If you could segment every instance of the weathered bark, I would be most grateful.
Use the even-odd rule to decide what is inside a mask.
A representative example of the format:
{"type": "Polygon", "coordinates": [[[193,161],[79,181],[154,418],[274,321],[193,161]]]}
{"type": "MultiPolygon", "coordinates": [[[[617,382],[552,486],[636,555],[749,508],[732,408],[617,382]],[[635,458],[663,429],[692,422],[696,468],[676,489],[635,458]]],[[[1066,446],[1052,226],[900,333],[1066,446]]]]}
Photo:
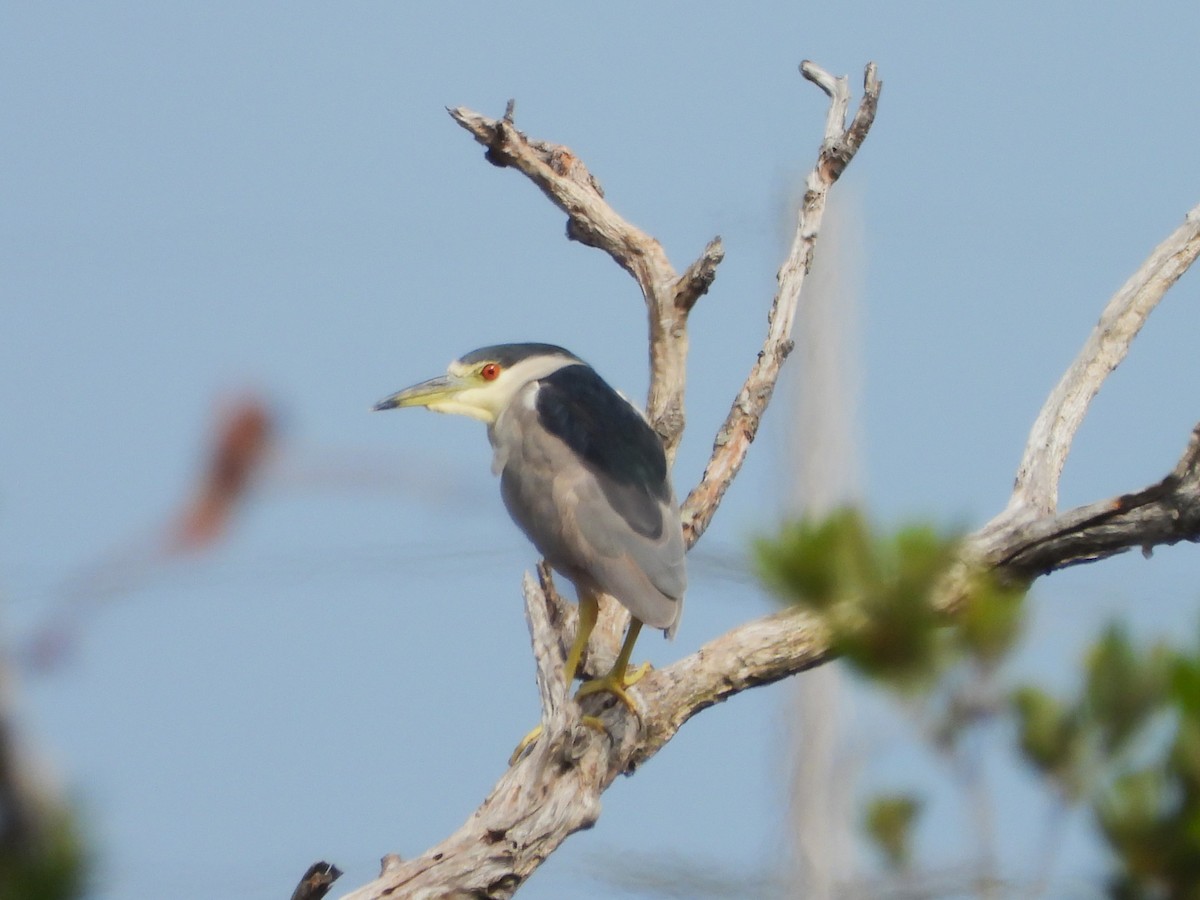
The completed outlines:
{"type": "MultiPolygon", "coordinates": [[[[600,796],[619,774],[629,774],[664,747],[691,716],[746,689],[778,681],[829,659],[829,635],[820,620],[794,609],[743,624],[668,667],[651,672],[631,690],[638,706],[636,715],[605,694],[572,701],[563,679],[564,637],[573,631],[574,610],[559,598],[544,566],[537,579],[526,577],[524,591],[542,706],[543,735],[517,759],[470,818],[453,834],[412,861],[387,856],[380,877],[345,898],[508,898],[571,833],[590,827],[599,816],[600,796]]],[[[1200,427],[1176,470],[1159,485],[1056,515],[1057,479],[1076,429],[1102,380],[1124,356],[1143,319],[1200,251],[1200,207],[1118,295],[1034,426],[1009,507],[964,542],[961,561],[933,600],[951,616],[963,598],[965,579],[982,567],[1025,581],[1066,565],[1101,558],[1131,547],[1200,539],[1200,427]]],[[[563,146],[529,139],[514,127],[512,105],[499,121],[459,108],[450,114],[486,146],[490,162],[522,171],[568,216],[568,237],[604,250],[637,280],[649,309],[652,378],[647,414],[672,456],[682,433],[688,314],[713,281],[722,253],[718,238],[680,276],[656,240],[617,215],[582,162],[563,146]]],[[[847,127],[848,85],[806,62],[800,70],[831,97],[824,138],[806,186],[793,244],[780,272],[766,341],[717,436],[706,472],[682,505],[689,547],[702,535],[744,459],[791,346],[792,321],[819,232],[827,192],[856,153],[871,128],[881,87],[873,65],[867,66],[861,105],[847,127]]],[[[608,643],[620,628],[621,616],[609,615],[608,643]]]]}

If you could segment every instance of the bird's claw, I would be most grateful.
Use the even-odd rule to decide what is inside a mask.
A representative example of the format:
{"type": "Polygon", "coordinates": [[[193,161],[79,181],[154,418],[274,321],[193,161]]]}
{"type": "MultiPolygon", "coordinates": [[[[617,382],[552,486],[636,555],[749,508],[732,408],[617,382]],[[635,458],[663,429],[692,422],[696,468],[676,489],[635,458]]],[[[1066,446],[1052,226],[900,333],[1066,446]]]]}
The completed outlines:
{"type": "Polygon", "coordinates": [[[522,738],[510,756],[509,761],[510,766],[514,765],[521,757],[524,753],[541,735],[543,731],[543,727],[539,724],[522,738]]]}
{"type": "Polygon", "coordinates": [[[604,692],[612,694],[623,703],[630,712],[638,713],[637,707],[633,699],[626,690],[641,680],[650,669],[650,662],[645,662],[636,669],[620,674],[612,672],[603,677],[587,681],[579,689],[575,697],[577,701],[586,696],[596,693],[604,692]]]}
{"type": "MultiPolygon", "coordinates": [[[[543,727],[539,724],[527,734],[519,743],[510,756],[509,761],[510,766],[515,765],[532,744],[536,742],[543,732],[543,727]]],[[[608,734],[606,726],[599,717],[585,715],[580,717],[580,724],[585,726],[604,735],[608,734]]]]}
{"type": "MultiPolygon", "coordinates": [[[[591,694],[604,692],[612,694],[618,699],[634,714],[638,715],[636,704],[626,689],[640,681],[652,667],[648,661],[633,670],[628,670],[622,674],[611,672],[606,676],[584,682],[579,689],[575,697],[576,701],[591,694]]],[[[531,745],[542,735],[543,729],[539,724],[522,738],[510,756],[509,765],[514,765],[531,745]]],[[[602,734],[608,734],[607,729],[602,720],[594,716],[584,715],[579,719],[582,724],[602,734]]]]}

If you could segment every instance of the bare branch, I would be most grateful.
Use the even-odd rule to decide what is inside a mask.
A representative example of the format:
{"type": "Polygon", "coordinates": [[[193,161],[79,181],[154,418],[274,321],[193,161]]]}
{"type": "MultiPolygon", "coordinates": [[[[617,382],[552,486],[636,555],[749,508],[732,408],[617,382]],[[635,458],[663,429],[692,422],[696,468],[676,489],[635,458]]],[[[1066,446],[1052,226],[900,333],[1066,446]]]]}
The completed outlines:
{"type": "Polygon", "coordinates": [[[690,310],[711,284],[723,255],[719,240],[711,242],[697,261],[680,277],[657,240],[619,215],[604,198],[603,190],[578,157],[564,145],[532,140],[513,126],[511,103],[505,119],[495,120],[463,108],[449,109],[450,116],[487,148],[487,159],[497,165],[516,168],[534,182],[568,216],[567,237],[604,251],[636,280],[645,300],[649,324],[651,375],[646,414],[663,440],[669,459],[673,459],[685,425],[684,404],[687,347],[686,322],[690,310]]]}
{"type": "MultiPolygon", "coordinates": [[[[525,597],[542,701],[543,735],[501,777],[489,797],[457,832],[410,862],[387,857],[380,877],[346,900],[397,898],[508,898],[567,836],[596,822],[602,793],[621,773],[630,773],[663,748],[691,716],[740,692],[816,666],[830,658],[829,634],[820,620],[793,609],[741,625],[667,668],[649,673],[632,691],[639,707],[635,714],[604,693],[569,702],[562,679],[562,622],[573,612],[558,600],[546,569],[539,585],[526,578],[525,597]]],[[[681,427],[687,312],[707,287],[722,254],[718,240],[681,276],[676,276],[657,242],[615,215],[587,170],[564,148],[528,140],[513,127],[511,109],[504,120],[489,120],[461,109],[451,114],[489,148],[489,160],[522,170],[568,213],[572,234],[606,250],[640,281],[650,310],[652,367],[651,417],[672,450],[681,427]]],[[[966,572],[991,569],[1023,579],[1126,549],[1200,538],[1200,429],[1198,425],[1186,453],[1169,477],[1147,489],[1056,516],[1032,502],[1022,520],[1002,514],[967,540],[960,567],[966,572]]],[[[873,65],[866,68],[864,98],[849,128],[844,124],[849,105],[847,83],[806,62],[801,71],[832,97],[825,138],[809,178],[793,244],[781,271],[764,347],[721,430],[705,475],[683,506],[689,546],[700,537],[744,458],[791,345],[792,320],[812,257],[826,195],[870,130],[881,87],[873,65]]],[[[1121,359],[1147,312],[1195,257],[1193,236],[1159,248],[1127,288],[1130,297],[1110,305],[1095,334],[1096,350],[1082,354],[1084,372],[1064,376],[1064,399],[1047,403],[1045,440],[1026,457],[1052,465],[1050,477],[1033,471],[1018,485],[1037,497],[1038,485],[1054,484],[1083,410],[1106,373],[1121,359]]],[[[1187,222],[1195,230],[1200,212],[1194,209],[1187,222]]],[[[940,604],[947,613],[954,613],[954,600],[940,604]]]]}
{"type": "Polygon", "coordinates": [[[658,241],[620,216],[605,200],[603,190],[580,159],[565,146],[541,141],[532,141],[514,126],[511,118],[492,119],[464,108],[448,109],[453,119],[474,135],[477,141],[488,148],[488,160],[499,166],[515,168],[533,181],[551,201],[568,215],[568,234],[571,239],[601,249],[632,274],[645,291],[658,283],[669,284],[675,280],[676,274],[658,241]]]}
{"type": "Polygon", "coordinates": [[[1187,541],[1200,541],[1200,424],[1192,432],[1187,450],[1174,470],[1160,482],[1143,490],[1079,507],[1057,516],[1053,515],[1014,527],[1002,544],[987,552],[996,567],[1032,577],[1071,565],[1099,560],[1136,547],[1148,554],[1153,547],[1187,541]]]}
{"type": "Polygon", "coordinates": [[[1106,378],[1124,358],[1146,319],[1167,291],[1200,254],[1200,205],[1188,212],[1183,224],[1156,248],[1139,268],[1111,299],[1081,351],[1047,399],[1031,430],[1018,471],[1008,510],[1012,516],[1050,514],[1056,510],[1059,479],[1073,440],[1091,402],[1106,378]]]}
{"type": "Polygon", "coordinates": [[[993,571],[1026,583],[1040,576],[1071,565],[1096,561],[1138,546],[1147,556],[1157,546],[1200,539],[1200,424],[1193,432],[1187,449],[1172,472],[1161,481],[1142,490],[1087,504],[1060,514],[1050,513],[1040,516],[1013,514],[1011,506],[965,539],[958,564],[944,578],[931,599],[935,608],[944,615],[956,614],[964,602],[972,576],[979,571],[993,571]]]}
{"type": "Polygon", "coordinates": [[[567,703],[567,687],[564,676],[565,655],[562,644],[562,636],[570,632],[562,626],[567,607],[554,589],[546,566],[543,562],[539,568],[539,583],[527,574],[523,582],[526,615],[536,667],[536,681],[541,701],[543,728],[547,727],[559,709],[567,703]]]}
{"type": "Polygon", "coordinates": [[[685,313],[689,312],[695,304],[710,288],[715,278],[717,267],[724,258],[724,248],[719,236],[709,242],[702,254],[677,280],[675,287],[674,306],[685,313]]]}
{"type": "Polygon", "coordinates": [[[682,510],[686,542],[692,547],[707,528],[726,490],[740,469],[775,388],[781,366],[792,348],[791,331],[804,280],[809,272],[829,190],[860,147],[872,123],[882,84],[878,79],[874,63],[867,65],[864,80],[864,96],[850,129],[844,124],[850,98],[847,78],[835,78],[807,60],[801,66],[801,72],[831,97],[824,138],[816,163],[806,178],[806,191],[798,213],[797,225],[791,249],[777,276],[779,287],[768,316],[768,333],[762,349],[715,440],[713,452],[701,480],[684,502],[682,510]]]}
{"type": "MultiPolygon", "coordinates": [[[[1141,491],[1084,506],[1006,534],[1002,543],[981,546],[982,530],[966,540],[970,565],[1023,579],[1031,579],[1067,566],[1102,559],[1136,546],[1148,554],[1153,547],[1187,541],[1200,542],[1200,424],[1196,425],[1182,459],[1164,480],[1141,491]]],[[[702,647],[698,652],[646,677],[639,691],[647,706],[642,746],[629,757],[633,766],[659,750],[687,719],[703,709],[754,686],[771,683],[829,660],[829,637],[820,620],[791,609],[742,625],[702,647]]]]}
{"type": "Polygon", "coordinates": [[[639,685],[640,716],[631,714],[609,697],[586,697],[583,712],[600,718],[604,731],[580,724],[578,705],[567,702],[555,711],[545,733],[502,777],[484,803],[456,833],[412,861],[389,860],[377,880],[348,895],[343,900],[381,900],[385,898],[510,897],[546,857],[574,832],[591,826],[599,816],[601,794],[620,774],[629,774],[661,749],[692,715],[745,689],[778,680],[824,660],[828,654],[825,628],[814,618],[793,610],[742,625],[672,666],[650,673],[639,685]]]}
{"type": "Polygon", "coordinates": [[[830,658],[828,631],[820,619],[793,608],[745,623],[703,646],[695,653],[663,669],[650,672],[639,686],[639,696],[646,705],[643,736],[627,757],[626,768],[631,772],[661,749],[692,716],[747,689],[772,683],[825,662],[830,658]]]}
{"type": "Polygon", "coordinates": [[[293,893],[291,900],[321,900],[329,891],[334,883],[343,873],[336,866],[322,861],[315,863],[308,868],[293,893]]]}
{"type": "MultiPolygon", "coordinates": [[[[567,701],[563,679],[562,620],[571,615],[555,594],[548,570],[542,567],[540,585],[526,577],[524,591],[542,705],[542,735],[503,776],[493,792],[460,831],[412,862],[389,856],[379,879],[350,896],[356,900],[402,895],[406,897],[508,897],[568,835],[595,822],[600,794],[620,772],[630,772],[664,746],[692,714],[744,689],[776,680],[820,661],[828,650],[822,624],[794,611],[743,625],[672,667],[652,673],[639,683],[640,712],[633,714],[607,696],[587,697],[581,705],[567,701]],[[604,724],[602,732],[583,723],[581,712],[604,724]]],[[[645,297],[650,321],[651,383],[647,413],[672,457],[682,431],[688,313],[712,283],[724,252],[718,237],[682,275],[677,275],[657,241],[616,214],[586,167],[566,147],[530,140],[513,126],[513,103],[502,120],[489,119],[465,109],[449,110],[454,119],[488,148],[487,159],[497,165],[515,167],[532,180],[568,217],[568,236],[604,250],[636,279],[645,297]]],[[[835,97],[818,162],[810,181],[791,256],[780,273],[780,295],[772,306],[767,365],[755,368],[745,390],[756,393],[756,408],[746,410],[756,426],[790,343],[791,322],[800,285],[811,259],[825,194],[865,136],[874,108],[874,97],[855,141],[847,145],[844,121],[848,97],[844,79],[836,82],[815,66],[804,64],[805,75],[835,97]]],[[[701,514],[706,525],[744,454],[744,449],[701,514]]],[[[620,618],[603,614],[597,631],[611,631],[620,618]]],[[[869,66],[867,83],[877,95],[879,86],[869,66]]],[[[731,427],[747,428],[739,419],[731,427]]]]}

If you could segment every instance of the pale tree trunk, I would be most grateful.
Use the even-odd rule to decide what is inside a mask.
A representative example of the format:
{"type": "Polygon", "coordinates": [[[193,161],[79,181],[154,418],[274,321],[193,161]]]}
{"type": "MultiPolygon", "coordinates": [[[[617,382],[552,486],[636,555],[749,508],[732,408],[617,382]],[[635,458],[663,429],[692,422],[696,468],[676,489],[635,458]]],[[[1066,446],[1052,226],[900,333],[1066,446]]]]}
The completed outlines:
{"type": "MultiPolygon", "coordinates": [[[[787,516],[822,518],[838,507],[857,502],[861,494],[857,412],[861,379],[858,316],[863,249],[856,204],[843,192],[829,206],[820,244],[798,314],[796,358],[788,373],[791,408],[786,437],[788,450],[781,476],[787,487],[787,516]]],[[[841,667],[836,663],[816,669],[791,683],[785,706],[790,736],[789,785],[789,818],[792,830],[793,854],[789,883],[791,897],[828,900],[854,875],[854,785],[857,760],[846,740],[851,698],[841,667]]]]}

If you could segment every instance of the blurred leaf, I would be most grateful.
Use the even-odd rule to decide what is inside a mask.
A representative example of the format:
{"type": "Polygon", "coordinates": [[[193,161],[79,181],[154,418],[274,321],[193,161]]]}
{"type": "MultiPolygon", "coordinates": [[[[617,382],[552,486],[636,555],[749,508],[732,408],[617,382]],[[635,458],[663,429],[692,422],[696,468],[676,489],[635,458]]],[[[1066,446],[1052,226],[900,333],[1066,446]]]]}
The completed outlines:
{"type": "Polygon", "coordinates": [[[1121,629],[1113,627],[1106,632],[1089,657],[1085,698],[1106,749],[1117,748],[1144,734],[1147,747],[1136,770],[1119,758],[1107,760],[1115,770],[1092,803],[1098,826],[1120,863],[1112,878],[1113,892],[1119,896],[1200,898],[1200,656],[1195,652],[1173,652],[1162,646],[1143,650],[1136,648],[1121,629]],[[1152,714],[1160,712],[1154,728],[1146,727],[1152,714]]]}
{"type": "Polygon", "coordinates": [[[992,573],[980,573],[974,577],[967,599],[956,621],[956,634],[962,648],[985,667],[994,667],[1010,651],[1020,633],[1023,619],[1023,600],[1027,592],[1027,584],[1002,584],[992,573]]]}
{"type": "Polygon", "coordinates": [[[819,521],[808,518],[786,525],[777,538],[757,540],[755,548],[760,571],[767,584],[789,603],[797,603],[818,611],[826,609],[837,601],[851,596],[864,584],[873,580],[869,567],[869,537],[861,515],[852,508],[844,508],[819,521]]]}
{"type": "MultiPolygon", "coordinates": [[[[1168,760],[1169,771],[1179,782],[1180,789],[1186,802],[1188,801],[1200,811],[1200,722],[1188,719],[1179,722],[1168,760]]],[[[1196,847],[1200,850],[1200,839],[1196,847]]]]}
{"type": "MultiPolygon", "coordinates": [[[[1182,790],[1193,809],[1193,820],[1190,824],[1194,830],[1200,830],[1200,651],[1176,653],[1166,666],[1169,670],[1167,695],[1178,716],[1177,730],[1170,757],[1170,766],[1180,781],[1182,790]]],[[[1200,834],[1195,834],[1193,840],[1200,849],[1200,834]]]]}
{"type": "Polygon", "coordinates": [[[1190,803],[1177,792],[1170,775],[1157,768],[1147,768],[1123,775],[1098,797],[1094,806],[1099,827],[1122,864],[1114,879],[1128,896],[1163,896],[1167,898],[1193,898],[1200,895],[1200,830],[1196,821],[1199,811],[1193,799],[1190,803]]]}
{"type": "Polygon", "coordinates": [[[869,802],[865,817],[865,829],[891,867],[898,870],[906,869],[910,863],[913,825],[923,805],[919,800],[909,795],[879,795],[869,802]]]}
{"type": "Polygon", "coordinates": [[[903,590],[913,590],[925,596],[953,559],[957,540],[941,535],[930,526],[921,524],[901,527],[890,540],[884,539],[880,543],[887,569],[894,571],[894,582],[903,590]]]}
{"type": "Polygon", "coordinates": [[[1129,739],[1164,702],[1168,682],[1169,654],[1161,648],[1142,654],[1134,648],[1123,628],[1115,624],[1110,626],[1089,654],[1087,664],[1086,701],[1098,728],[1103,750],[1111,754],[1121,749],[1129,739]]]}
{"type": "Polygon", "coordinates": [[[874,534],[860,512],[846,507],[819,521],[807,519],[786,526],[776,540],[760,540],[756,547],[761,571],[766,582],[785,600],[805,606],[823,615],[831,632],[833,649],[864,675],[910,687],[936,672],[938,659],[938,634],[943,624],[929,602],[932,589],[954,557],[957,542],[925,524],[906,526],[883,538],[874,534]]]}
{"type": "MultiPolygon", "coordinates": [[[[1113,896],[1135,898],[1200,898],[1200,652],[1178,653],[1163,647],[1138,648],[1121,627],[1111,625],[1096,642],[1086,658],[1083,687],[1076,698],[1064,702],[1036,686],[1025,686],[1010,694],[1021,753],[1069,802],[1087,796],[1098,827],[1118,860],[1109,884],[1113,896]]],[[[941,713],[924,719],[937,724],[926,735],[945,751],[958,752],[960,738],[994,716],[997,706],[993,674],[1019,637],[1026,585],[1001,582],[989,574],[977,574],[970,583],[965,603],[949,629],[931,604],[931,594],[957,555],[957,542],[927,525],[911,525],[881,536],[854,510],[842,510],[822,521],[805,520],[785,527],[778,538],[757,544],[762,575],[784,600],[808,606],[825,620],[834,649],[857,671],[892,689],[929,688],[922,702],[941,713]],[[948,667],[954,659],[974,664],[948,667]]],[[[865,829],[893,869],[905,869],[910,861],[912,827],[921,806],[913,797],[897,795],[872,799],[865,813],[865,829]]]]}
{"type": "Polygon", "coordinates": [[[1168,823],[1169,790],[1166,781],[1160,772],[1147,769],[1125,774],[1117,779],[1095,799],[1094,808],[1101,831],[1120,858],[1124,870],[1122,880],[1132,887],[1147,878],[1157,878],[1169,870],[1174,830],[1168,823]]]}
{"type": "Polygon", "coordinates": [[[1059,701],[1036,687],[1026,686],[1014,692],[1012,700],[1016,715],[1020,748],[1024,756],[1036,769],[1056,783],[1066,796],[1075,798],[1083,787],[1082,766],[1083,734],[1077,711],[1067,708],[1059,701]]]}
{"type": "Polygon", "coordinates": [[[1178,654],[1172,662],[1170,674],[1170,691],[1173,702],[1184,716],[1193,719],[1200,719],[1200,654],[1178,654]]]}
{"type": "Polygon", "coordinates": [[[889,592],[881,590],[867,594],[858,610],[860,614],[855,620],[843,618],[833,623],[833,648],[863,675],[886,682],[886,686],[907,689],[919,686],[936,674],[938,659],[938,630],[941,625],[925,595],[908,592],[889,592]]]}
{"type": "Polygon", "coordinates": [[[33,846],[13,846],[9,844],[0,847],[0,900],[74,900],[83,896],[87,885],[86,873],[87,857],[73,821],[67,814],[61,814],[48,824],[46,832],[33,846]]]}

